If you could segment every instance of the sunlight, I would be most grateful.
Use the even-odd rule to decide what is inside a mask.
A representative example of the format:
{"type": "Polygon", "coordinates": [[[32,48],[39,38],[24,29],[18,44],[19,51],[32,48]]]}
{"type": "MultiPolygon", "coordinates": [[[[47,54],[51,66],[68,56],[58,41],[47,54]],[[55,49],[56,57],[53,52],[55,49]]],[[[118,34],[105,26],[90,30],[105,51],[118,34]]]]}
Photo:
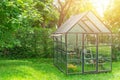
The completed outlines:
{"type": "Polygon", "coordinates": [[[90,0],[90,2],[91,2],[93,6],[102,18],[104,16],[104,12],[110,4],[111,0],[90,0]]]}

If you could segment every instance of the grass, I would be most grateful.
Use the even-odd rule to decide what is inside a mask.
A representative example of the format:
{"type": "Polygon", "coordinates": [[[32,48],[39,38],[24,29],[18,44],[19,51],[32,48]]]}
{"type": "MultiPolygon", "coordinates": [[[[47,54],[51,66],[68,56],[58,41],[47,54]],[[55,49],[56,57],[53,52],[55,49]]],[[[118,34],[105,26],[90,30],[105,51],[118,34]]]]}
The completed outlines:
{"type": "Polygon", "coordinates": [[[75,75],[69,75],[67,76],[58,70],[53,64],[52,59],[31,59],[17,60],[1,59],[0,62],[0,80],[120,80],[120,62],[113,62],[113,71],[108,73],[93,74],[75,75]]]}

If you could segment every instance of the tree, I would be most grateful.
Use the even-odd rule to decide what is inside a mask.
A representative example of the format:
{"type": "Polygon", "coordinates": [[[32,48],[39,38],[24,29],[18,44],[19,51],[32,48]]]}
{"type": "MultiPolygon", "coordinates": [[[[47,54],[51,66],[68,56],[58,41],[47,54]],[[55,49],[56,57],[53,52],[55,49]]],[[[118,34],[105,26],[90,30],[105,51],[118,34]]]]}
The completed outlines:
{"type": "Polygon", "coordinates": [[[105,13],[104,19],[105,17],[106,21],[106,23],[107,21],[110,28],[113,33],[117,33],[113,35],[113,39],[112,52],[113,53],[112,56],[113,60],[120,60],[120,50],[119,52],[120,48],[120,17],[119,19],[120,13],[119,15],[120,11],[120,8],[119,10],[120,4],[120,0],[112,0],[114,1],[110,4],[113,4],[109,6],[105,13]]]}
{"type": "Polygon", "coordinates": [[[21,13],[21,9],[18,7],[21,7],[17,4],[16,3],[18,2],[15,1],[1,0],[0,5],[0,49],[4,48],[13,47],[14,44],[15,46],[18,42],[16,38],[15,40],[15,34],[17,30],[18,30],[20,26],[20,22],[18,18],[21,13]]]}
{"type": "Polygon", "coordinates": [[[58,11],[59,13],[58,23],[57,26],[60,27],[64,20],[64,19],[68,12],[70,8],[71,4],[73,1],[74,0],[68,0],[60,1],[62,0],[57,0],[58,4],[56,4],[54,5],[58,11]]]}
{"type": "MultiPolygon", "coordinates": [[[[44,41],[43,43],[45,44],[38,43],[40,44],[36,47],[40,47],[42,49],[40,46],[41,46],[45,49],[47,49],[47,47],[49,47],[49,43],[50,41],[48,32],[52,32],[51,28],[50,30],[48,29],[55,26],[56,16],[56,15],[52,14],[56,11],[53,9],[52,0],[1,0],[0,5],[0,53],[2,50],[3,54],[5,53],[9,53],[10,50],[12,49],[13,52],[10,53],[15,53],[16,52],[18,56],[18,52],[23,53],[22,50],[25,49],[26,51],[30,51],[30,49],[32,54],[32,50],[36,44],[32,44],[37,42],[31,37],[34,37],[41,31],[40,35],[43,37],[47,39],[42,40],[44,41]],[[44,33],[46,34],[42,34],[42,30],[44,33]],[[50,27],[47,29],[45,28],[50,27]],[[43,28],[45,29],[40,29],[43,28]],[[48,40],[49,38],[49,42],[48,40]],[[31,40],[31,44],[30,42],[31,40]],[[29,48],[30,46],[31,48],[29,48]],[[37,29],[39,30],[36,30],[37,29]]],[[[38,40],[38,37],[36,37],[36,40],[38,40]]],[[[41,40],[40,38],[39,40],[41,40]]],[[[47,51],[49,50],[45,50],[47,51]]]]}
{"type": "Polygon", "coordinates": [[[57,26],[60,27],[61,24],[72,15],[78,14],[84,11],[94,10],[90,2],[88,1],[90,0],[57,0],[57,4],[56,2],[55,6],[59,13],[58,24],[57,26]]]}
{"type": "Polygon", "coordinates": [[[38,16],[40,17],[36,18],[36,21],[35,19],[32,25],[34,26],[38,26],[40,27],[47,28],[54,27],[56,22],[57,17],[56,12],[54,9],[53,5],[52,4],[52,0],[42,0],[44,1],[40,0],[42,1],[36,0],[34,0],[34,5],[35,3],[34,8],[34,10],[36,10],[37,17],[38,16]]]}
{"type": "Polygon", "coordinates": [[[92,5],[89,0],[75,0],[72,4],[68,13],[69,13],[68,16],[69,17],[72,15],[79,14],[86,11],[90,11],[90,10],[95,12],[95,10],[93,6],[92,5]]]}
{"type": "Polygon", "coordinates": [[[108,23],[108,24],[113,32],[119,32],[120,26],[120,17],[119,19],[120,13],[119,15],[120,11],[119,7],[120,5],[120,0],[113,0],[113,3],[111,0],[111,4],[113,4],[109,6],[105,13],[105,16],[104,17],[108,23]]]}

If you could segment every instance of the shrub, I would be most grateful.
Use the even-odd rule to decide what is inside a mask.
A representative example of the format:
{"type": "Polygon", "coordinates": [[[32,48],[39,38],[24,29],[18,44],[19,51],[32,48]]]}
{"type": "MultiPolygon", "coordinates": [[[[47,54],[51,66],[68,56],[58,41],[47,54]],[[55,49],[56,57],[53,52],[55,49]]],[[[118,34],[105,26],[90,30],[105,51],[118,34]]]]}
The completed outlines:
{"type": "Polygon", "coordinates": [[[69,72],[73,72],[77,71],[77,66],[76,66],[72,64],[68,64],[67,67],[69,72]]]}
{"type": "Polygon", "coordinates": [[[24,28],[20,30],[19,30],[17,34],[16,33],[16,38],[19,40],[20,44],[21,45],[17,45],[12,48],[8,48],[3,50],[2,52],[5,53],[6,50],[7,52],[6,56],[14,58],[23,58],[38,57],[52,57],[53,51],[53,42],[51,37],[50,36],[52,32],[52,30],[51,29],[41,28],[24,28]]]}

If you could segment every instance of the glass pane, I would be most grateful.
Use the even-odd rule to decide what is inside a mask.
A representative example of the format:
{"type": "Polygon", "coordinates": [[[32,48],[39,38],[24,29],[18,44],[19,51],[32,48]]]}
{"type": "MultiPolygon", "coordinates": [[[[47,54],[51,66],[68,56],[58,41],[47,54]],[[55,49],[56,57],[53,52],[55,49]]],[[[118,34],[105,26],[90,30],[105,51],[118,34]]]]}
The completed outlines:
{"type": "Polygon", "coordinates": [[[95,24],[97,28],[102,32],[110,32],[102,22],[91,12],[89,12],[87,16],[88,16],[88,17],[94,24],[94,26],[95,24]]]}
{"type": "Polygon", "coordinates": [[[68,53],[70,51],[74,51],[74,50],[76,47],[76,34],[68,34],[67,37],[67,47],[68,53]]]}
{"type": "Polygon", "coordinates": [[[82,53],[81,48],[82,50],[81,39],[81,35],[75,34],[69,34],[67,37],[68,41],[67,50],[68,50],[67,55],[67,60],[68,64],[67,62],[68,73],[73,73],[71,74],[80,73],[82,72],[82,53]]]}
{"type": "Polygon", "coordinates": [[[66,71],[66,63],[67,65],[66,56],[66,52],[62,52],[61,55],[61,67],[64,72],[66,71]]]}
{"type": "Polygon", "coordinates": [[[78,50],[73,51],[75,52],[70,52],[67,54],[68,58],[67,56],[68,65],[67,63],[68,73],[81,73],[82,71],[82,52],[78,50]]]}
{"type": "MultiPolygon", "coordinates": [[[[83,42],[82,41],[82,34],[79,34],[78,37],[78,47],[80,47],[81,47],[83,42]]],[[[79,48],[81,51],[82,47],[81,49],[79,48]]]]}
{"type": "Polygon", "coordinates": [[[72,28],[69,32],[76,32],[80,33],[81,31],[81,33],[86,31],[78,24],[77,24],[73,27],[72,28]]]}
{"type": "Polygon", "coordinates": [[[65,43],[65,34],[63,34],[62,37],[62,42],[65,43]]]}
{"type": "Polygon", "coordinates": [[[84,48],[83,52],[84,50],[84,71],[87,72],[92,71],[96,71],[96,47],[88,47],[84,48]]]}
{"type": "Polygon", "coordinates": [[[57,53],[56,46],[56,42],[54,40],[54,64],[58,63],[57,62],[57,53]]]}
{"type": "Polygon", "coordinates": [[[55,50],[54,57],[54,64],[57,64],[58,58],[57,60],[58,56],[57,58],[57,52],[55,50]]]}
{"type": "Polygon", "coordinates": [[[62,44],[61,42],[62,46],[62,50],[65,51],[66,51],[66,47],[65,38],[65,34],[63,34],[62,37],[62,44]]]}
{"type": "Polygon", "coordinates": [[[79,25],[81,25],[81,28],[82,26],[87,33],[91,33],[92,32],[88,26],[86,25],[81,21],[79,21],[79,25]]]}
{"type": "Polygon", "coordinates": [[[56,41],[56,46],[55,47],[57,51],[58,49],[61,50],[62,48],[62,41],[61,43],[62,37],[60,36],[58,36],[54,38],[55,43],[56,41]]]}
{"type": "Polygon", "coordinates": [[[96,46],[97,41],[96,40],[96,35],[94,34],[86,34],[84,37],[84,45],[87,46],[96,46]]]}
{"type": "Polygon", "coordinates": [[[95,27],[97,26],[94,26],[92,22],[88,21],[85,21],[86,25],[94,32],[99,32],[99,30],[95,27]]]}
{"type": "Polygon", "coordinates": [[[96,71],[96,52],[97,54],[96,49],[96,41],[97,43],[96,39],[96,35],[94,34],[87,34],[85,35],[84,36],[84,51],[83,49],[84,55],[84,71],[87,72],[92,71],[96,71]]]}
{"type": "Polygon", "coordinates": [[[100,46],[98,49],[98,70],[101,71],[106,70],[104,71],[108,70],[111,70],[111,46],[100,46]]]}

